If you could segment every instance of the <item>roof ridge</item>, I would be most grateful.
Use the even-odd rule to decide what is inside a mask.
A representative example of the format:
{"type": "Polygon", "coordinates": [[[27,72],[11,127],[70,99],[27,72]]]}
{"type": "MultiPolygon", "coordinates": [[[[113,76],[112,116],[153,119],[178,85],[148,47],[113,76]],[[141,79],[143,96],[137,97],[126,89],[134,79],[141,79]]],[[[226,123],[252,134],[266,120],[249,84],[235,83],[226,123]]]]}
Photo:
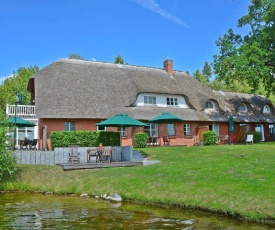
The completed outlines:
{"type": "MultiPolygon", "coordinates": [[[[72,59],[66,58],[62,58],[56,61],[57,62],[66,62],[78,64],[82,62],[82,63],[91,64],[96,63],[103,64],[107,64],[115,66],[117,66],[121,65],[127,67],[145,68],[152,69],[164,70],[164,68],[152,67],[146,66],[142,66],[130,64],[118,64],[109,62],[101,61],[88,60],[72,59]]],[[[180,70],[174,70],[175,72],[179,72],[186,73],[180,70]]]]}

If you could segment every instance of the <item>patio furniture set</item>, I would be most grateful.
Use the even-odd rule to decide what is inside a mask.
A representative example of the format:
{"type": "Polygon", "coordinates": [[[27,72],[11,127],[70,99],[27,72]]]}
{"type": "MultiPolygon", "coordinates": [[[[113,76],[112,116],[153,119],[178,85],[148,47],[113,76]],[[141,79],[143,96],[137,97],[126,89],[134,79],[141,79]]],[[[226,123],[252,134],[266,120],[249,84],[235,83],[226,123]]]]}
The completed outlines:
{"type": "MultiPolygon", "coordinates": [[[[92,163],[93,158],[95,158],[94,164],[95,163],[102,163],[104,162],[111,163],[113,157],[112,157],[113,155],[116,162],[116,149],[112,149],[111,146],[105,146],[101,148],[95,147],[91,147],[87,149],[87,163],[92,163]]],[[[69,158],[68,162],[73,164],[74,163],[80,163],[80,154],[78,151],[78,147],[80,146],[69,146],[70,148],[69,158]]]]}
{"type": "Polygon", "coordinates": [[[21,140],[19,141],[20,145],[20,150],[36,150],[37,148],[37,139],[30,140],[28,139],[23,139],[25,140],[21,140]]]}

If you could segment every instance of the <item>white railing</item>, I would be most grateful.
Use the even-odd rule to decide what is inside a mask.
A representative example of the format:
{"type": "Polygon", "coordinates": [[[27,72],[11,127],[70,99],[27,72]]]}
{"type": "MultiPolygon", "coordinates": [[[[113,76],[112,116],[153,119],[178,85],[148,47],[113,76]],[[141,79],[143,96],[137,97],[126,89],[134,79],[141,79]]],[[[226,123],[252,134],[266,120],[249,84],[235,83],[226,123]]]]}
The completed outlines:
{"type": "Polygon", "coordinates": [[[6,112],[7,116],[15,116],[15,107],[16,109],[16,115],[20,117],[36,117],[35,110],[35,106],[31,105],[11,105],[7,104],[6,107],[6,112]]]}

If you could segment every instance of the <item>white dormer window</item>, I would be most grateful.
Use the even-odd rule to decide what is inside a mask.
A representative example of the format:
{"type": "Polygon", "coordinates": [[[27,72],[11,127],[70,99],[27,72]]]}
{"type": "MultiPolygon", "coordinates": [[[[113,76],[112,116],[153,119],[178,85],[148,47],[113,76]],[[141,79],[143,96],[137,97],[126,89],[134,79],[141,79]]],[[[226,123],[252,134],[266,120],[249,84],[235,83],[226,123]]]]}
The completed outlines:
{"type": "Polygon", "coordinates": [[[263,113],[268,114],[270,114],[271,113],[270,108],[268,105],[265,105],[263,108],[263,113]]]}
{"type": "Polygon", "coordinates": [[[148,93],[141,93],[138,95],[136,100],[133,106],[150,106],[157,107],[155,106],[162,107],[173,107],[186,108],[190,108],[185,100],[185,97],[182,95],[162,94],[155,93],[151,93],[147,92],[148,93]]]}
{"type": "Polygon", "coordinates": [[[238,111],[241,112],[247,112],[247,108],[245,104],[243,103],[238,106],[238,111]]]}
{"type": "Polygon", "coordinates": [[[178,105],[178,101],[177,98],[171,98],[167,97],[167,105],[172,106],[177,106],[178,105]]]}
{"type": "Polygon", "coordinates": [[[153,105],[151,104],[155,105],[156,103],[156,97],[154,96],[144,96],[144,104],[148,104],[153,105]]]}
{"type": "Polygon", "coordinates": [[[207,101],[205,105],[205,109],[210,109],[214,110],[215,109],[215,105],[214,102],[209,100],[210,101],[207,101]]]}

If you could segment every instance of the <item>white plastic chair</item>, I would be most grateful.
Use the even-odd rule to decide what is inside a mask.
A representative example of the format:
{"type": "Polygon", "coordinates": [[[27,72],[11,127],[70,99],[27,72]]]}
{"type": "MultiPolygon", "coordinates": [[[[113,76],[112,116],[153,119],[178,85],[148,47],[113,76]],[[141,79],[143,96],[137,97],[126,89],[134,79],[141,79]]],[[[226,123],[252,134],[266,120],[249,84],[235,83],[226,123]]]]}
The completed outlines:
{"type": "Polygon", "coordinates": [[[248,134],[246,138],[246,144],[253,144],[253,135],[252,134],[248,134]]]}

